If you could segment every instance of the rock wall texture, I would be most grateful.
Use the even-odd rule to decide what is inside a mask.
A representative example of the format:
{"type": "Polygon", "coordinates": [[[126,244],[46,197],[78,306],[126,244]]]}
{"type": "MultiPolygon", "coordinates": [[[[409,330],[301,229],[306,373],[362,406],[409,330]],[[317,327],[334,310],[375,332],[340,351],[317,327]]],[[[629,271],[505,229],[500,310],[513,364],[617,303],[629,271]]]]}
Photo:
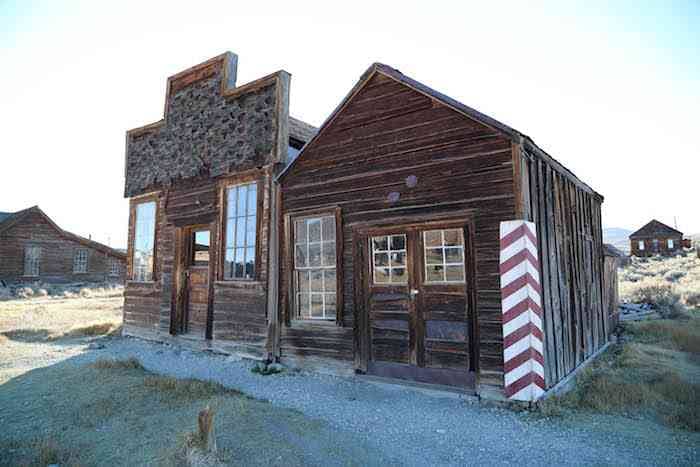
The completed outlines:
{"type": "Polygon", "coordinates": [[[226,97],[222,93],[223,68],[218,67],[212,75],[180,87],[172,87],[166,103],[166,116],[163,124],[148,129],[132,131],[127,135],[126,181],[125,196],[130,197],[158,188],[171,186],[175,181],[200,176],[215,177],[237,171],[262,166],[272,161],[277,131],[276,100],[276,88],[274,80],[267,86],[254,88],[247,92],[226,97]]]}

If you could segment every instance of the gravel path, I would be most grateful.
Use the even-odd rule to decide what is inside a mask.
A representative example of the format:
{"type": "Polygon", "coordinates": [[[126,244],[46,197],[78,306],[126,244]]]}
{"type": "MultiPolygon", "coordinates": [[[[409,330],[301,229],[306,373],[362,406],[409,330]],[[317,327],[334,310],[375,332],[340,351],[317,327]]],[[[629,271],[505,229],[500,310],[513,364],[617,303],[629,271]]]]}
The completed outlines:
{"type": "Polygon", "coordinates": [[[134,356],[150,371],[171,376],[213,380],[257,398],[268,400],[275,406],[296,409],[308,416],[325,420],[340,431],[352,432],[383,453],[383,461],[403,465],[622,465],[699,465],[700,434],[669,430],[650,421],[598,415],[579,415],[558,419],[543,419],[450,396],[442,397],[405,387],[392,385],[379,385],[360,380],[305,373],[287,372],[278,375],[262,376],[250,372],[251,363],[219,355],[185,350],[129,338],[108,341],[104,349],[87,352],[75,362],[107,357],[124,358],[134,356]]]}

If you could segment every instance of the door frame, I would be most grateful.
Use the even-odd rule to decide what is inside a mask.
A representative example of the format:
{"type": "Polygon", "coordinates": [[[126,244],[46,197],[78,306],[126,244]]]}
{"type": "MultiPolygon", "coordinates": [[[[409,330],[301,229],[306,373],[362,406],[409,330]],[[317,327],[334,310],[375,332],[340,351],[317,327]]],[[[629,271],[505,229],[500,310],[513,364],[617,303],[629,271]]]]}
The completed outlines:
{"type": "MultiPolygon", "coordinates": [[[[415,259],[417,254],[421,254],[420,247],[420,232],[425,230],[451,228],[462,228],[464,237],[465,289],[467,321],[469,328],[469,366],[466,370],[471,385],[478,371],[479,353],[478,313],[476,307],[476,278],[477,274],[474,245],[475,228],[473,215],[451,217],[413,222],[384,220],[375,224],[364,224],[353,226],[354,264],[354,282],[356,311],[355,348],[355,367],[358,372],[367,374],[372,363],[371,332],[368,301],[372,284],[372,273],[370,265],[371,252],[369,242],[370,237],[374,235],[384,235],[392,233],[407,233],[407,251],[410,233],[414,231],[413,254],[412,264],[407,264],[407,270],[414,279],[409,278],[409,294],[411,281],[421,287],[422,274],[418,270],[421,263],[415,259]]],[[[408,367],[406,371],[388,372],[391,378],[405,376],[412,380],[412,370],[408,367]]],[[[415,366],[429,373],[441,370],[415,366]]],[[[423,356],[416,355],[411,361],[422,361],[423,356]]],[[[410,349],[412,353],[423,345],[417,345],[410,349]]],[[[415,310],[411,319],[415,319],[419,310],[415,310]]],[[[411,306],[417,307],[414,299],[411,306]]],[[[415,332],[411,328],[410,333],[415,332]]]]}
{"type": "Polygon", "coordinates": [[[213,285],[216,279],[215,275],[217,259],[216,221],[210,223],[176,226],[174,234],[174,253],[173,283],[171,301],[171,310],[170,331],[171,335],[185,335],[188,331],[188,279],[186,275],[187,270],[194,265],[190,263],[192,254],[191,250],[193,234],[198,231],[208,230],[210,234],[208,276],[207,319],[205,334],[202,339],[212,340],[213,314],[213,285]]]}

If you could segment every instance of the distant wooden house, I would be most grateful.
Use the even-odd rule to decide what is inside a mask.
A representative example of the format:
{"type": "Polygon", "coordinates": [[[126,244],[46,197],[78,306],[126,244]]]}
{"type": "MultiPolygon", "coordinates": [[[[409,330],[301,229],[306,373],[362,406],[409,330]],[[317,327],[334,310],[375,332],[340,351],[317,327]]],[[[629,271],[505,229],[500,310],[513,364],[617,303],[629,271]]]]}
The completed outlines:
{"type": "Polygon", "coordinates": [[[603,252],[600,208],[603,198],[523,134],[379,63],[371,66],[319,130],[288,117],[289,75],[282,71],[236,88],[235,84],[236,56],[228,53],[167,79],[165,119],[127,133],[126,196],[131,199],[128,280],[125,295],[125,333],[161,340],[197,342],[203,347],[346,374],[358,373],[456,387],[486,397],[535,400],[607,344],[611,332],[603,299],[603,252]]]}
{"type": "Polygon", "coordinates": [[[65,231],[55,224],[37,205],[18,212],[10,213],[4,212],[0,213],[0,280],[9,283],[43,282],[48,283],[91,282],[109,281],[122,282],[125,276],[126,254],[102,244],[65,231]]]}
{"type": "Polygon", "coordinates": [[[687,247],[688,242],[683,240],[683,233],[659,221],[654,219],[638,230],[629,235],[631,252],[631,256],[646,257],[657,255],[666,256],[670,256],[682,251],[683,247],[687,247]]]}

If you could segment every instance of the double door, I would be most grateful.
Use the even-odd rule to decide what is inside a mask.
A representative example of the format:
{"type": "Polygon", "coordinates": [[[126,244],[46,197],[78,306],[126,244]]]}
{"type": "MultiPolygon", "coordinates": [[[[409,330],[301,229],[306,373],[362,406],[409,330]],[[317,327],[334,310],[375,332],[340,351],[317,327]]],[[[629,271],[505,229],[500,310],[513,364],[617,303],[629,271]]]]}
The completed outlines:
{"type": "Polygon", "coordinates": [[[463,223],[439,225],[394,227],[367,231],[361,238],[365,252],[364,292],[368,349],[367,371],[371,374],[420,382],[465,387],[473,386],[473,322],[472,275],[469,228],[463,223]]]}

